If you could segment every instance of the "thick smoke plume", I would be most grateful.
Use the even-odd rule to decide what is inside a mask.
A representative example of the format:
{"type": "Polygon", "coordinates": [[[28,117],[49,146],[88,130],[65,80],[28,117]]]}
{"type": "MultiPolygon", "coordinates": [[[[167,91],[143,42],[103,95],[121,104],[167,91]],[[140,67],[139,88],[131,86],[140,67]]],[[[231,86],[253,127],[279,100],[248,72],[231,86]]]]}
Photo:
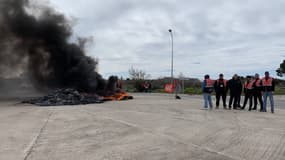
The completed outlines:
{"type": "Polygon", "coordinates": [[[61,14],[48,7],[32,5],[29,0],[1,0],[0,5],[0,76],[7,76],[7,74],[16,74],[26,70],[36,86],[51,88],[66,88],[68,87],[75,88],[81,91],[90,92],[97,92],[104,89],[105,82],[99,74],[95,71],[97,63],[94,59],[85,55],[81,45],[69,42],[70,37],[72,33],[71,27],[65,17],[61,14]]]}

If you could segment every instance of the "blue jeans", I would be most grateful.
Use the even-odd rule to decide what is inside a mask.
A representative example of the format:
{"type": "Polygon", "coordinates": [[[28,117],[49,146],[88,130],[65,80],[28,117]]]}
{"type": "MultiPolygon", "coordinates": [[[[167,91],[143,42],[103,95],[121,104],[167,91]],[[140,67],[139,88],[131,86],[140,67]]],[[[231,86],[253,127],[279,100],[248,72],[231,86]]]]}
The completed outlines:
{"type": "Polygon", "coordinates": [[[208,103],[211,108],[213,107],[211,95],[210,93],[203,93],[204,101],[204,107],[207,108],[208,108],[208,103]]]}
{"type": "Polygon", "coordinates": [[[266,108],[267,102],[267,98],[268,96],[270,101],[271,107],[271,112],[274,112],[274,101],[272,92],[263,92],[263,111],[266,112],[267,110],[267,106],[266,108]]]}

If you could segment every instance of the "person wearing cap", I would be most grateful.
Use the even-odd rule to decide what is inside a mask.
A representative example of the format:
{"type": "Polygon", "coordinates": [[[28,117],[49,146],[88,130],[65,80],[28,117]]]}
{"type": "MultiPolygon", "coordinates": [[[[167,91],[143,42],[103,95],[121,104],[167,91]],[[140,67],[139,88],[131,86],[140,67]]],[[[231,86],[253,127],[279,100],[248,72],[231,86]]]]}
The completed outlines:
{"type": "Polygon", "coordinates": [[[256,110],[257,108],[258,101],[259,101],[260,107],[260,111],[263,111],[263,106],[262,95],[261,90],[262,92],[261,79],[259,78],[259,74],[256,73],[255,75],[255,79],[253,83],[253,89],[254,105],[253,110],[256,110]]]}
{"type": "Polygon", "coordinates": [[[248,99],[249,101],[249,111],[253,110],[252,109],[252,104],[253,88],[253,80],[251,76],[247,76],[246,82],[244,84],[244,91],[245,97],[243,107],[240,109],[245,109],[245,107],[247,103],[248,99]]]}
{"type": "Polygon", "coordinates": [[[229,109],[231,109],[232,108],[232,104],[233,104],[233,109],[237,109],[238,106],[239,108],[240,102],[240,97],[242,90],[242,83],[237,74],[234,74],[233,78],[228,81],[227,84],[227,90],[231,91],[230,92],[229,109]]]}
{"type": "Polygon", "coordinates": [[[271,113],[274,113],[274,104],[273,93],[275,90],[275,83],[273,78],[271,77],[270,76],[268,71],[265,72],[265,76],[266,77],[262,78],[261,83],[263,94],[263,112],[266,112],[267,110],[267,106],[266,108],[267,102],[267,98],[268,96],[270,101],[271,107],[271,113]]]}
{"type": "Polygon", "coordinates": [[[211,80],[209,75],[205,75],[204,78],[203,82],[202,83],[202,89],[204,100],[204,108],[207,109],[208,109],[208,103],[210,107],[212,110],[213,106],[212,101],[211,94],[213,91],[213,87],[214,85],[213,80],[211,80]]]}
{"type": "Polygon", "coordinates": [[[219,79],[215,81],[214,88],[215,88],[216,96],[216,107],[218,110],[219,106],[220,97],[222,97],[223,105],[224,109],[226,109],[226,104],[227,88],[227,79],[226,81],[223,77],[223,74],[220,74],[219,77],[219,79]]]}

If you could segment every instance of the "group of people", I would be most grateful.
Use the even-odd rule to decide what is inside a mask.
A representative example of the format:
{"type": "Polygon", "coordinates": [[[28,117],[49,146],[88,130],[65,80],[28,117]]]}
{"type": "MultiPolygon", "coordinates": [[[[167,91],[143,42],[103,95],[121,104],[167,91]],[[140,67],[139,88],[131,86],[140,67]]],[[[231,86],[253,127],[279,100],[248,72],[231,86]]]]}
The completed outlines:
{"type": "Polygon", "coordinates": [[[274,113],[274,105],[273,94],[275,87],[274,79],[270,76],[267,70],[264,77],[262,78],[259,77],[259,74],[255,74],[255,76],[247,76],[244,83],[236,73],[230,80],[224,79],[223,74],[219,74],[219,79],[215,80],[212,80],[209,75],[205,75],[202,84],[202,89],[204,100],[204,108],[208,110],[208,104],[211,110],[213,107],[212,98],[211,96],[214,91],[216,95],[216,108],[219,108],[220,101],[221,97],[224,109],[227,109],[226,98],[229,90],[230,97],[228,107],[228,109],[238,109],[244,110],[249,101],[249,111],[253,110],[257,110],[257,105],[259,102],[260,108],[260,112],[267,112],[267,100],[269,96],[271,108],[271,113],[274,113]],[[243,104],[241,106],[241,100],[242,90],[245,96],[243,104]]]}

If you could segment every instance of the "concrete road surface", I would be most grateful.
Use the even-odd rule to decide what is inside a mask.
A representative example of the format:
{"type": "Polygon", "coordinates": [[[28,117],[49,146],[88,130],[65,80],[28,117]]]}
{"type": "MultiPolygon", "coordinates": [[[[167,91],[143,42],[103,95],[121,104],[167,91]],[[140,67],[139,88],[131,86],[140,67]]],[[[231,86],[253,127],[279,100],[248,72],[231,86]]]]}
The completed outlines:
{"type": "Polygon", "coordinates": [[[280,105],[285,103],[284,97],[276,97],[277,106],[275,114],[234,110],[202,110],[202,97],[183,95],[181,100],[174,100],[172,95],[160,94],[134,94],[135,100],[116,102],[107,102],[103,104],[98,104],[75,106],[47,107],[38,107],[30,105],[17,104],[12,100],[0,102],[0,160],[193,160],[285,160],[285,110],[280,105]]]}

